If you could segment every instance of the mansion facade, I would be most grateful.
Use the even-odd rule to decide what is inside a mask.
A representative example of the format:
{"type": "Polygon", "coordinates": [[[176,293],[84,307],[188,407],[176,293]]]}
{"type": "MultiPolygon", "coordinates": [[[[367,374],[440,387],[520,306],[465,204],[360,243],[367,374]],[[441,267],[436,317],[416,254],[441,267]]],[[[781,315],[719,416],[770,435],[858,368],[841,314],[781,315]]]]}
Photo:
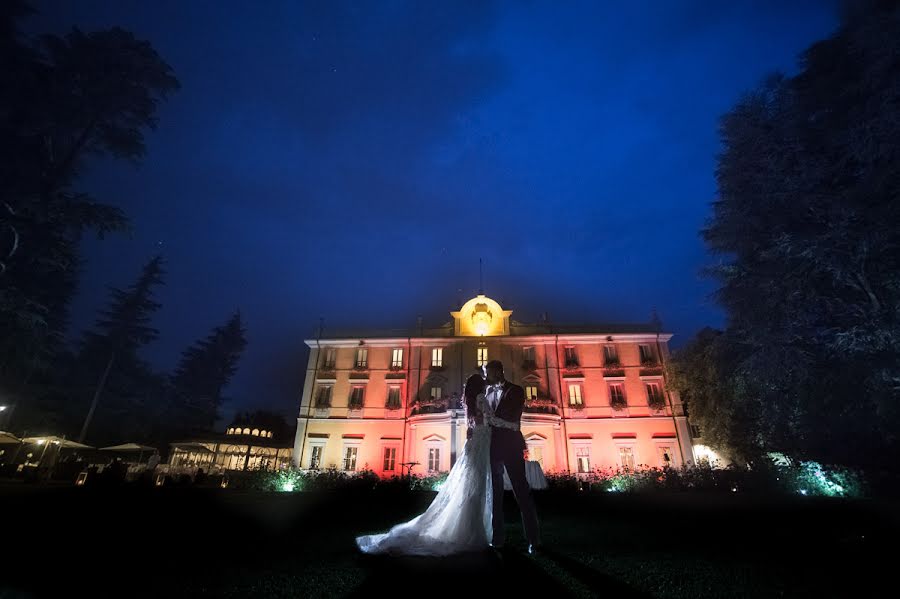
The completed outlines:
{"type": "Polygon", "coordinates": [[[521,422],[530,460],[539,462],[546,473],[586,473],[598,468],[678,465],[695,463],[691,432],[678,392],[667,389],[663,366],[669,358],[668,342],[672,334],[660,332],[654,324],[579,327],[519,323],[494,300],[481,293],[450,314],[451,320],[439,327],[424,328],[420,317],[415,331],[353,331],[305,340],[310,349],[293,450],[293,465],[304,469],[333,467],[349,471],[368,468],[385,477],[404,473],[425,474],[449,471],[466,442],[466,417],[461,395],[464,381],[487,361],[497,359],[503,363],[505,378],[524,387],[527,399],[521,422]]]}

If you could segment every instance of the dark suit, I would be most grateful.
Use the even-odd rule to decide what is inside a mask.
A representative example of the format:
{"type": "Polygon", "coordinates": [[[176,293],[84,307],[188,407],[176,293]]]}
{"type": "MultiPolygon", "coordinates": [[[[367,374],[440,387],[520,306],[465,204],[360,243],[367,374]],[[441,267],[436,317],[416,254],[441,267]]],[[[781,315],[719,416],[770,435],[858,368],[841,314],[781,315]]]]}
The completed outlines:
{"type": "MultiPolygon", "coordinates": [[[[531,492],[526,478],[524,455],[526,444],[521,431],[492,426],[491,435],[490,461],[492,476],[493,500],[493,544],[502,544],[505,538],[503,506],[504,484],[503,471],[505,467],[510,480],[513,492],[520,509],[525,535],[529,543],[536,544],[540,543],[538,519],[531,492]]],[[[525,403],[525,395],[523,387],[505,380],[502,395],[495,411],[497,417],[520,425],[525,403]]]]}

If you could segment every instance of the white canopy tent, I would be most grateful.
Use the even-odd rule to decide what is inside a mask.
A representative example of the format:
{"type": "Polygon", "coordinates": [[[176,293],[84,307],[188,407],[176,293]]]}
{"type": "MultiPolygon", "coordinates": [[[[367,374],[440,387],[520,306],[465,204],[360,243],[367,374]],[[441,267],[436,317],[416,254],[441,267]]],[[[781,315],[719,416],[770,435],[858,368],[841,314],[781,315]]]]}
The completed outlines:
{"type": "Polygon", "coordinates": [[[140,465],[144,453],[151,453],[158,450],[157,448],[133,443],[126,443],[118,445],[101,448],[100,451],[105,451],[123,453],[138,453],[138,462],[140,465]]]}

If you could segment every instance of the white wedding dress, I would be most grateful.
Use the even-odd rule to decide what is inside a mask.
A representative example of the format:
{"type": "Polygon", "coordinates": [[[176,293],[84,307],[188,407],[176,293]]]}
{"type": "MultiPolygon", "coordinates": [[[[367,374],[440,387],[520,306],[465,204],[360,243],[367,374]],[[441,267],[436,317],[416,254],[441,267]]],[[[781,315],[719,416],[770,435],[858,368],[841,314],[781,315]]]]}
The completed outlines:
{"type": "Polygon", "coordinates": [[[469,551],[478,551],[487,548],[492,536],[492,490],[490,464],[491,421],[496,426],[518,427],[511,423],[494,419],[492,410],[483,393],[478,393],[477,403],[483,416],[476,421],[472,437],[465,443],[463,451],[451,469],[445,482],[425,512],[408,521],[394,526],[388,532],[356,537],[357,548],[366,553],[383,553],[401,555],[440,556],[469,551]]]}

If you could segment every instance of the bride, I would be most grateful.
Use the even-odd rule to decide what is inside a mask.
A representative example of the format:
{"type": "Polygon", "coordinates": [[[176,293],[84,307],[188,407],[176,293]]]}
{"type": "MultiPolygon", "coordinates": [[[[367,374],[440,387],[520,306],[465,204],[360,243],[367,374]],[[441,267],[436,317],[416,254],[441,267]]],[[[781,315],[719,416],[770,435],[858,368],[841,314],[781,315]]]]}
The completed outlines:
{"type": "Polygon", "coordinates": [[[471,438],[465,443],[462,454],[453,465],[445,482],[425,512],[406,522],[395,525],[387,532],[356,537],[357,547],[364,553],[380,553],[410,555],[441,556],[468,551],[480,551],[488,547],[492,534],[492,492],[490,460],[491,425],[519,430],[517,424],[496,418],[485,398],[486,383],[481,375],[474,374],[466,380],[463,392],[468,422],[473,428],[471,438]]]}

